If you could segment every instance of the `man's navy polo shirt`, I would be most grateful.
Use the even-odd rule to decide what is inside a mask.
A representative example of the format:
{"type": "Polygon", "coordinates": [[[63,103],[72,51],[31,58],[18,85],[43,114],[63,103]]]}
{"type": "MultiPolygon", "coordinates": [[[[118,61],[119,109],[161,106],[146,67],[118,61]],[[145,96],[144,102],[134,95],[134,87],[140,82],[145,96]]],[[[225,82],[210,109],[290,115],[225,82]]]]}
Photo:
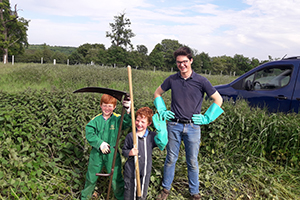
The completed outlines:
{"type": "Polygon", "coordinates": [[[172,102],[171,105],[171,111],[175,113],[175,118],[183,120],[190,120],[194,114],[201,114],[201,109],[203,98],[205,92],[209,97],[217,91],[206,78],[198,74],[193,71],[191,76],[187,79],[182,78],[180,72],[177,73],[170,76],[163,82],[161,86],[162,90],[167,91],[171,89],[172,102]]]}

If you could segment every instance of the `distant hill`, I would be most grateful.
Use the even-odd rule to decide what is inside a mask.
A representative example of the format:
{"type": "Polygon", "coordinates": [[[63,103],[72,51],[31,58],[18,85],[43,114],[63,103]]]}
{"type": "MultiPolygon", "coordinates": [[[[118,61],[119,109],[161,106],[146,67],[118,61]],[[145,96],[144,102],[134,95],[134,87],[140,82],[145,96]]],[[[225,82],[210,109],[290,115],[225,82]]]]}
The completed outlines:
{"type": "Polygon", "coordinates": [[[45,48],[45,46],[49,49],[55,52],[60,52],[66,54],[67,56],[69,55],[77,49],[77,47],[60,46],[52,46],[44,44],[30,44],[27,49],[30,51],[43,50],[41,49],[45,48]]]}

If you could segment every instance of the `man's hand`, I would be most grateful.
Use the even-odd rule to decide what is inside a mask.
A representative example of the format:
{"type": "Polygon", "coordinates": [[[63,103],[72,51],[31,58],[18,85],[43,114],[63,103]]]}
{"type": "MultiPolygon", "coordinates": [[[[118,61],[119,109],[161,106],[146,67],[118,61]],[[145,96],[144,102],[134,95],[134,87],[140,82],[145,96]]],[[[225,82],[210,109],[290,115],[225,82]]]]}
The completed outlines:
{"type": "Polygon", "coordinates": [[[200,125],[209,124],[207,122],[209,121],[207,119],[204,115],[200,114],[194,114],[192,118],[192,119],[194,123],[195,124],[200,125]]]}
{"type": "Polygon", "coordinates": [[[169,120],[176,118],[174,117],[175,115],[172,111],[166,110],[165,111],[163,110],[160,111],[158,111],[160,119],[160,120],[164,121],[162,120],[166,120],[171,121],[169,120]]]}
{"type": "Polygon", "coordinates": [[[159,96],[155,98],[154,103],[155,107],[156,107],[159,114],[160,119],[161,121],[165,120],[169,120],[168,121],[175,118],[175,114],[171,111],[167,110],[166,106],[161,96],[159,96]]]}
{"type": "Polygon", "coordinates": [[[100,149],[103,154],[109,154],[111,152],[110,149],[110,145],[108,143],[104,142],[102,142],[101,146],[100,144],[100,149]]]}
{"type": "Polygon", "coordinates": [[[204,115],[200,114],[194,114],[192,118],[193,122],[198,125],[204,125],[208,124],[212,122],[217,118],[224,112],[222,108],[218,105],[215,103],[213,103],[208,109],[205,113],[204,115]]]}

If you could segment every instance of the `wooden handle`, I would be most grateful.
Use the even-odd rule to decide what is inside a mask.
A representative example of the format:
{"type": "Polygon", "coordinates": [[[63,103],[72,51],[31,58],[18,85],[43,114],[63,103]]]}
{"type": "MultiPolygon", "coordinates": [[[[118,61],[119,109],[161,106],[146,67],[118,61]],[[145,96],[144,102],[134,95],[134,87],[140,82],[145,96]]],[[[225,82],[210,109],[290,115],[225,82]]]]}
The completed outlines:
{"type": "MultiPolygon", "coordinates": [[[[132,128],[133,138],[134,148],[137,148],[137,141],[136,130],[135,121],[134,104],[133,92],[132,85],[132,79],[131,66],[127,66],[128,70],[129,88],[130,93],[131,107],[131,112],[132,128]]],[[[140,180],[139,165],[138,156],[135,156],[135,171],[136,175],[137,189],[137,196],[140,197],[141,197],[141,189],[140,180]]]]}

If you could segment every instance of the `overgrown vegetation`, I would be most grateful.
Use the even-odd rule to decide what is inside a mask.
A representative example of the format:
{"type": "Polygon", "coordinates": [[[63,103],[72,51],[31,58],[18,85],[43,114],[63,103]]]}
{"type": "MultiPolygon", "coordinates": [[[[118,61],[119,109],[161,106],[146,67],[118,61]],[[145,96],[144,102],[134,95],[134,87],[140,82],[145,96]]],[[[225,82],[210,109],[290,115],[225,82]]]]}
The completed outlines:
{"type": "MultiPolygon", "coordinates": [[[[100,94],[72,94],[74,90],[88,86],[99,86],[128,91],[127,69],[110,68],[90,66],[42,65],[26,64],[23,65],[0,65],[0,146],[0,199],[79,199],[80,193],[84,186],[90,147],[85,139],[84,125],[100,111],[99,102],[100,94]]],[[[202,139],[199,156],[200,175],[199,173],[200,189],[203,199],[295,199],[300,199],[300,160],[300,137],[299,118],[298,114],[269,114],[265,111],[260,109],[250,109],[244,101],[240,100],[234,104],[229,102],[223,104],[224,113],[213,123],[202,127],[202,139]]],[[[153,103],[153,93],[156,88],[170,73],[133,70],[133,77],[135,109],[145,106],[155,109],[153,103]]],[[[184,146],[182,145],[176,168],[172,191],[169,199],[189,199],[185,159],[184,146]]],[[[156,149],[153,154],[153,167],[148,195],[148,199],[154,199],[160,190],[165,156],[167,152],[156,149]]],[[[105,199],[108,185],[108,178],[100,177],[96,190],[101,194],[99,199],[105,199]]],[[[215,85],[229,82],[234,78],[226,76],[206,76],[215,85]]],[[[170,107],[170,92],[164,94],[165,103],[170,107]]],[[[206,100],[203,104],[203,112],[212,104],[206,100]]],[[[127,130],[123,133],[121,146],[125,136],[131,130],[127,130]]],[[[119,103],[116,112],[120,112],[121,108],[119,103]]]]}

